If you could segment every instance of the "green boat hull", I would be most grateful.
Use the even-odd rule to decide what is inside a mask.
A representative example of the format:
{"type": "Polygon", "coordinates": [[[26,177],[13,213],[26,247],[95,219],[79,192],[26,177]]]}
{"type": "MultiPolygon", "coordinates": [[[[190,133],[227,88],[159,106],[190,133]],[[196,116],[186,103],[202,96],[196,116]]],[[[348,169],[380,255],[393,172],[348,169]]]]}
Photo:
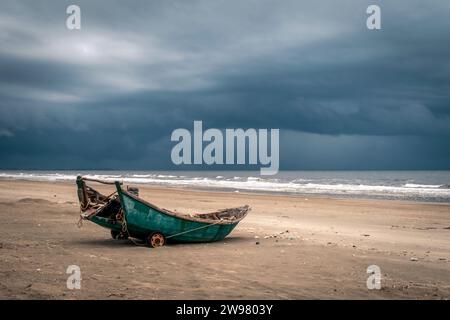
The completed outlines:
{"type": "Polygon", "coordinates": [[[122,230],[122,224],[111,220],[103,217],[93,216],[88,218],[90,221],[95,223],[100,226],[119,232],[122,230]]]}
{"type": "Polygon", "coordinates": [[[116,184],[127,225],[130,235],[137,237],[146,237],[151,233],[156,231],[161,233],[169,240],[179,242],[210,242],[224,239],[236,226],[238,222],[230,222],[226,223],[193,221],[178,216],[170,215],[147,204],[128,193],[124,192],[119,184],[116,184]]]}

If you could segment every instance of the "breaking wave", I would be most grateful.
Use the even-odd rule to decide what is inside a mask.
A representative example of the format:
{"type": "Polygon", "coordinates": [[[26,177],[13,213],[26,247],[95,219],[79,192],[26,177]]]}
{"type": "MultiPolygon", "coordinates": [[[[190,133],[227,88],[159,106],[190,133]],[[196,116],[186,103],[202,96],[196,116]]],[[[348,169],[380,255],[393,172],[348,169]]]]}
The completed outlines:
{"type": "MultiPolygon", "coordinates": [[[[111,181],[119,180],[126,183],[159,185],[163,186],[204,188],[224,190],[302,194],[379,198],[390,198],[426,201],[450,202],[450,191],[449,184],[436,184],[416,183],[394,178],[385,181],[381,185],[379,180],[355,178],[338,179],[334,178],[300,178],[296,176],[280,178],[272,178],[249,176],[228,175],[224,174],[220,175],[215,174],[207,176],[201,176],[202,172],[183,173],[183,175],[152,173],[118,173],[103,172],[99,173],[80,173],[90,178],[111,181]]],[[[78,173],[74,172],[0,172],[0,179],[42,181],[75,181],[78,173]]]]}

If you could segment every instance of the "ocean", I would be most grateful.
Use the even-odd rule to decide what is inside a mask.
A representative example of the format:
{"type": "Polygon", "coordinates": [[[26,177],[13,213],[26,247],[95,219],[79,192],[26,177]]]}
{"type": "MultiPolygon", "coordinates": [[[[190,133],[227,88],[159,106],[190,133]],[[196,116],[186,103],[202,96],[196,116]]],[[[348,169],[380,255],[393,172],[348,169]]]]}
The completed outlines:
{"type": "Polygon", "coordinates": [[[260,176],[258,171],[97,171],[0,171],[0,179],[40,181],[75,181],[77,174],[110,181],[118,180],[131,184],[142,184],[214,190],[226,190],[236,192],[258,192],[303,195],[318,195],[342,198],[397,199],[402,200],[432,202],[450,202],[450,171],[280,171],[276,176],[260,176]]]}

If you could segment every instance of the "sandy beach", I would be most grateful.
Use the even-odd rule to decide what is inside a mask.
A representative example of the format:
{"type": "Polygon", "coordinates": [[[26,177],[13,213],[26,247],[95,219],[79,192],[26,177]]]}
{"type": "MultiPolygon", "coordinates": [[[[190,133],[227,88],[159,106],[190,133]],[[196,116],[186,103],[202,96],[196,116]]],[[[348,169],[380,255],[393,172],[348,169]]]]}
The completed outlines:
{"type": "Polygon", "coordinates": [[[164,208],[188,212],[198,212],[248,204],[253,210],[224,241],[204,244],[175,244],[155,249],[138,245],[128,240],[119,241],[111,239],[109,231],[86,221],[78,228],[79,209],[75,183],[14,181],[2,180],[0,187],[0,299],[301,299],[305,298],[358,299],[450,299],[450,205],[382,200],[361,200],[224,192],[197,191],[185,189],[139,186],[142,197],[164,208]],[[82,278],[81,290],[69,290],[66,286],[67,277],[66,270],[69,265],[80,265],[82,278]],[[382,275],[381,290],[369,290],[366,285],[367,276],[366,270],[369,265],[379,265],[382,275]]]}

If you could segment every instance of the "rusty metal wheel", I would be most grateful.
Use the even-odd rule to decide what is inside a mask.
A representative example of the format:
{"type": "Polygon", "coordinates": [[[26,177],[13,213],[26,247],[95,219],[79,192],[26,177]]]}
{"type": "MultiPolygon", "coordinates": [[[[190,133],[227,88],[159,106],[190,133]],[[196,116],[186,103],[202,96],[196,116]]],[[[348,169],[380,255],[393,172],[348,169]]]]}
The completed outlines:
{"type": "Polygon", "coordinates": [[[166,240],[163,234],[159,232],[153,232],[153,233],[149,235],[147,239],[147,243],[150,247],[154,248],[162,246],[164,246],[166,242],[166,240]]]}

